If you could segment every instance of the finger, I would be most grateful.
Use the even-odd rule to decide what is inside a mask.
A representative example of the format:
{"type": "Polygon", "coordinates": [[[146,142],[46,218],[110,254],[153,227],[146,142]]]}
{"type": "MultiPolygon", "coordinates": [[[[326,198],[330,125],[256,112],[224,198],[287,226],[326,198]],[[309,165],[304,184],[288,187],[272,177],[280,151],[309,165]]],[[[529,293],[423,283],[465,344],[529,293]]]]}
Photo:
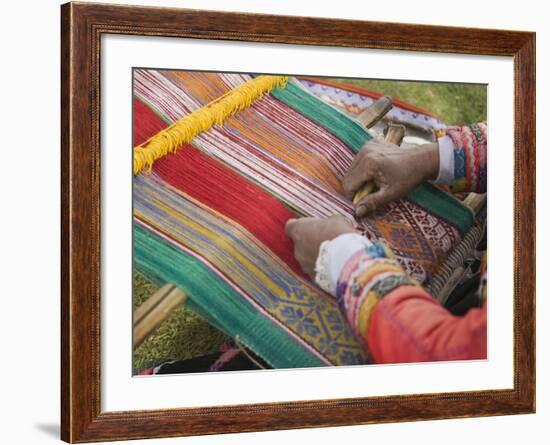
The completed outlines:
{"type": "Polygon", "coordinates": [[[355,226],[354,222],[347,217],[342,215],[332,215],[327,218],[327,222],[338,225],[348,226],[348,227],[353,229],[355,226]]]}
{"type": "Polygon", "coordinates": [[[364,143],[354,158],[348,169],[348,172],[353,170],[359,164],[363,161],[363,159],[370,151],[372,144],[373,146],[373,142],[372,140],[364,143]]]}
{"type": "Polygon", "coordinates": [[[360,218],[368,214],[374,213],[378,209],[382,207],[386,204],[392,200],[390,195],[387,190],[388,189],[383,188],[372,193],[368,195],[358,202],[356,208],[356,216],[360,218]]]}
{"type": "Polygon", "coordinates": [[[366,156],[357,156],[354,161],[350,167],[346,172],[345,176],[351,176],[355,174],[363,163],[363,158],[366,156]]]}
{"type": "Polygon", "coordinates": [[[285,227],[285,233],[289,238],[293,239],[293,238],[298,221],[298,219],[292,218],[286,222],[285,227]]]}
{"type": "Polygon", "coordinates": [[[358,164],[360,164],[363,159],[366,155],[373,141],[372,140],[364,143],[358,152],[353,159],[348,169],[348,172],[352,171],[357,165],[358,164]]]}
{"type": "Polygon", "coordinates": [[[348,172],[352,171],[362,158],[364,156],[364,152],[362,148],[354,157],[348,169],[348,172]]]}
{"type": "Polygon", "coordinates": [[[347,199],[352,200],[356,192],[366,183],[370,181],[374,181],[375,179],[374,175],[371,169],[365,168],[362,169],[358,168],[353,172],[346,175],[343,181],[342,185],[345,195],[347,199]]]}
{"type": "Polygon", "coordinates": [[[304,217],[300,218],[293,218],[289,219],[285,225],[285,232],[290,238],[295,239],[299,233],[302,228],[307,226],[318,219],[314,217],[304,217]]]}

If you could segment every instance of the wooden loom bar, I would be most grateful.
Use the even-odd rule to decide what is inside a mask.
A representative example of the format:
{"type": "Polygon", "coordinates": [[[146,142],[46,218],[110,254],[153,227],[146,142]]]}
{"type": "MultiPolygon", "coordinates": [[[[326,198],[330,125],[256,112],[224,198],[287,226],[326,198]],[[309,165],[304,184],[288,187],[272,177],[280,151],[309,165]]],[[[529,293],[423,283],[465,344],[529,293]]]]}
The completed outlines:
{"type": "Polygon", "coordinates": [[[383,96],[375,101],[372,105],[368,106],[364,111],[359,114],[356,118],[360,123],[368,129],[372,128],[379,121],[391,110],[393,106],[393,102],[391,98],[387,96],[383,96]]]}
{"type": "Polygon", "coordinates": [[[174,284],[168,283],[156,292],[146,301],[134,311],[133,330],[133,343],[134,349],[141,345],[146,338],[171,314],[173,310],[187,299],[187,295],[178,289],[174,284]]]}

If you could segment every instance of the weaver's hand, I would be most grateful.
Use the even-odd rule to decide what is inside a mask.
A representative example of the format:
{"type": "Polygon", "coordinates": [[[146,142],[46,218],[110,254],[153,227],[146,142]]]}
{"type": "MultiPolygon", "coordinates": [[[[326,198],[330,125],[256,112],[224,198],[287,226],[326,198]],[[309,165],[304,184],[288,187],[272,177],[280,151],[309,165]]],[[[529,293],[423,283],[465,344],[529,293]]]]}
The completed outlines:
{"type": "Polygon", "coordinates": [[[342,216],[336,215],[325,219],[309,217],[298,219],[291,219],[286,223],[285,232],[294,241],[294,254],[302,269],[306,273],[313,279],[315,278],[315,265],[319,251],[320,246],[323,241],[331,240],[344,233],[354,233],[354,228],[351,222],[342,216]]]}
{"type": "Polygon", "coordinates": [[[392,201],[403,197],[421,183],[427,180],[436,179],[439,169],[439,149],[437,143],[422,145],[415,148],[403,149],[395,145],[380,141],[368,141],[356,156],[343,180],[344,193],[348,199],[353,200],[354,195],[366,182],[373,181],[376,189],[356,204],[356,214],[359,218],[377,209],[392,201]]]}

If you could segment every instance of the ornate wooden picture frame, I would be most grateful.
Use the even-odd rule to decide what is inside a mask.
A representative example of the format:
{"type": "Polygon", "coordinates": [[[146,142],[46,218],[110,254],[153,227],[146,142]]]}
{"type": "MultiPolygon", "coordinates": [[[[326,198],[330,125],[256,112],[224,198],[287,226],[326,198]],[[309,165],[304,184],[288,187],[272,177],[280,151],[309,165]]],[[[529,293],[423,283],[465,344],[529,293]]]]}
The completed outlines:
{"type": "Polygon", "coordinates": [[[62,119],[61,197],[62,201],[61,290],[62,365],[61,388],[61,436],[67,442],[84,442],[329,426],[527,413],[535,412],[535,33],[526,32],[353,21],[313,18],[95,4],[68,3],[61,7],[62,119]],[[512,389],[323,400],[124,412],[103,412],[101,408],[100,373],[100,307],[101,303],[100,248],[100,162],[100,79],[101,37],[105,34],[114,34],[242,41],[484,55],[511,56],[514,61],[515,104],[514,249],[514,383],[512,389]]]}

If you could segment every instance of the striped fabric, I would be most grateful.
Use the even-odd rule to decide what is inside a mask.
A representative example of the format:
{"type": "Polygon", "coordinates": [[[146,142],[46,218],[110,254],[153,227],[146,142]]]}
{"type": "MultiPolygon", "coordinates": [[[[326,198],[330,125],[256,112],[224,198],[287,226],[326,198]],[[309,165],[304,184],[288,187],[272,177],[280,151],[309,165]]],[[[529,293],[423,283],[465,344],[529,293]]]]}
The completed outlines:
{"type": "MultiPolygon", "coordinates": [[[[300,269],[293,256],[293,246],[284,233],[284,225],[290,217],[343,215],[353,220],[353,206],[340,195],[342,178],[355,154],[370,137],[356,122],[303,89],[298,82],[291,80],[285,88],[278,88],[229,118],[220,126],[215,126],[195,137],[191,143],[154,163],[152,172],[136,175],[134,181],[134,261],[136,269],[158,284],[173,282],[189,295],[193,307],[215,325],[247,346],[276,368],[368,363],[368,358],[334,299],[313,285],[300,269]]],[[[453,198],[425,183],[407,198],[389,206],[374,217],[357,222],[357,230],[375,240],[384,239],[409,274],[420,283],[425,282],[474,222],[471,213],[453,198]]],[[[138,69],[134,71],[134,145],[140,144],[164,128],[250,79],[247,75],[138,69]]]]}

